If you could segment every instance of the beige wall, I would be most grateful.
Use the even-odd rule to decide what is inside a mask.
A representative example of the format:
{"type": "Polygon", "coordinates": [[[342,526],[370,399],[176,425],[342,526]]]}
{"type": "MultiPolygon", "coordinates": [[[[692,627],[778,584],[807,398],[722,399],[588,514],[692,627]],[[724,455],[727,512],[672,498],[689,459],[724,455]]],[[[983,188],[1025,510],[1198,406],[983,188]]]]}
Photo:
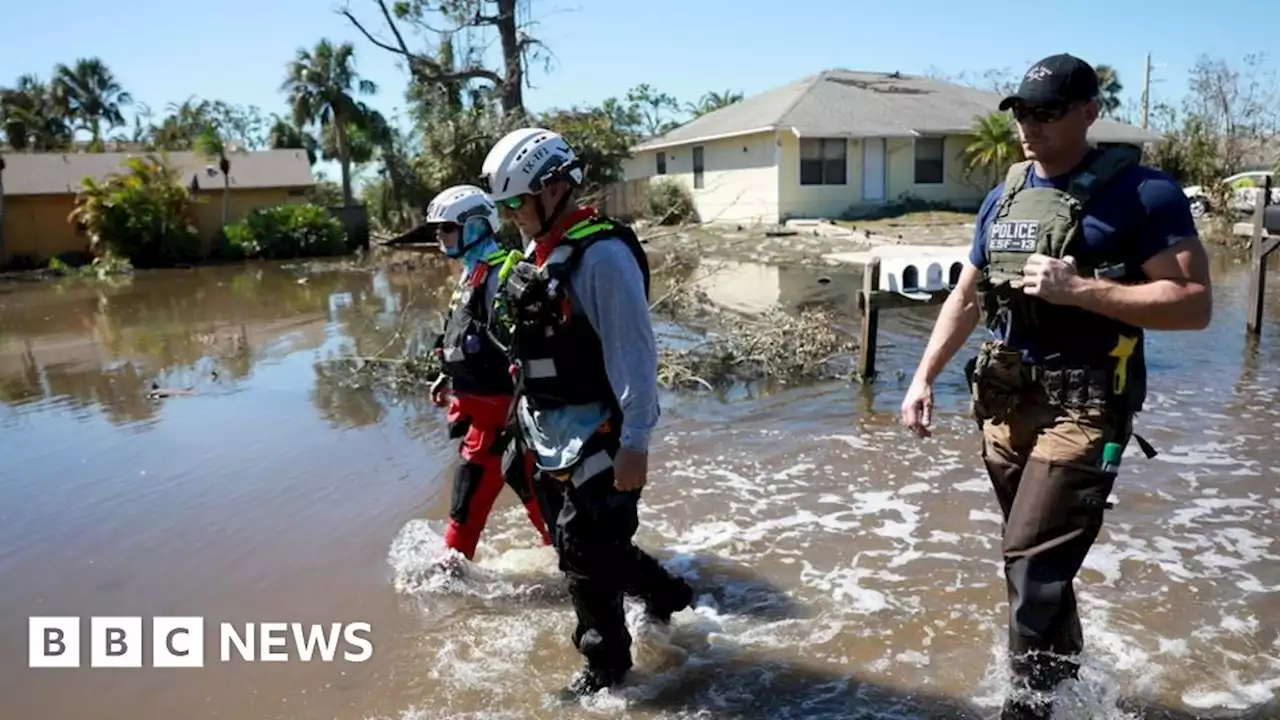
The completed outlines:
{"type": "Polygon", "coordinates": [[[692,145],[640,152],[623,163],[624,177],[628,180],[647,178],[657,181],[657,152],[665,152],[666,176],[680,181],[692,190],[702,221],[775,223],[788,218],[834,218],[911,197],[976,210],[994,182],[986,177],[965,178],[962,154],[969,140],[962,135],[943,138],[943,183],[916,183],[914,138],[884,138],[884,201],[868,201],[863,198],[863,166],[864,138],[845,138],[845,184],[802,185],[800,181],[800,139],[788,129],[704,143],[704,188],[693,190],[692,145]]]}
{"type": "MultiPolygon", "coordinates": [[[[291,190],[280,188],[232,190],[228,203],[228,223],[234,223],[244,218],[254,209],[282,204],[287,202],[296,203],[306,202],[306,197],[300,194],[291,196],[291,190]]],[[[221,227],[222,190],[203,190],[196,194],[199,199],[194,208],[196,224],[201,238],[207,249],[221,227]]]]}
{"type": "Polygon", "coordinates": [[[700,220],[704,222],[726,222],[750,224],[776,222],[778,209],[778,182],[775,133],[769,132],[711,141],[697,145],[685,145],[654,151],[642,151],[624,162],[624,180],[649,178],[651,183],[665,177],[682,183],[692,191],[700,220]],[[703,147],[703,180],[701,188],[694,188],[693,161],[694,147],[703,147]],[[657,155],[664,152],[666,163],[666,176],[657,175],[657,155]]]}
{"type": "Polygon", "coordinates": [[[89,238],[67,219],[74,209],[74,195],[52,195],[47,196],[21,196],[4,198],[3,237],[3,253],[0,259],[0,265],[16,256],[33,256],[39,264],[47,263],[48,259],[64,252],[83,252],[88,250],[89,238]]]}
{"type": "MultiPolygon", "coordinates": [[[[846,182],[842,185],[801,185],[800,180],[800,140],[792,132],[782,132],[779,172],[779,206],[782,217],[837,218],[844,214],[873,207],[882,203],[863,199],[863,146],[869,139],[851,138],[846,141],[846,182]]],[[[884,202],[893,202],[912,196],[927,201],[949,203],[961,208],[971,207],[976,209],[992,185],[984,178],[965,179],[963,171],[963,151],[968,142],[967,137],[952,136],[944,138],[943,159],[943,184],[916,184],[915,179],[915,141],[910,138],[885,138],[884,202]]]]}
{"type": "Polygon", "coordinates": [[[800,142],[793,132],[783,130],[780,134],[780,154],[779,177],[780,189],[779,206],[781,218],[794,217],[808,217],[831,218],[839,217],[859,202],[862,195],[861,153],[862,147],[858,139],[846,140],[846,182],[842,185],[800,185],[800,142]]]}
{"type": "MultiPolygon", "coordinates": [[[[51,195],[47,196],[12,196],[4,198],[4,245],[0,265],[17,256],[32,256],[41,266],[60,253],[89,251],[89,237],[67,220],[74,207],[74,195],[51,195]]],[[[278,189],[233,190],[229,201],[228,222],[237,222],[254,209],[289,202],[306,202],[305,196],[290,194],[298,191],[278,189]]],[[[197,228],[207,250],[221,226],[221,191],[203,191],[197,194],[201,200],[193,208],[197,228]]]]}
{"type": "Polygon", "coordinates": [[[976,210],[994,183],[988,184],[987,179],[982,177],[965,179],[963,155],[964,150],[971,140],[963,136],[949,136],[944,139],[943,162],[944,184],[916,184],[914,176],[915,156],[915,141],[910,138],[891,138],[887,140],[889,200],[893,200],[903,195],[912,195],[925,201],[950,203],[959,206],[971,205],[976,210]]]}

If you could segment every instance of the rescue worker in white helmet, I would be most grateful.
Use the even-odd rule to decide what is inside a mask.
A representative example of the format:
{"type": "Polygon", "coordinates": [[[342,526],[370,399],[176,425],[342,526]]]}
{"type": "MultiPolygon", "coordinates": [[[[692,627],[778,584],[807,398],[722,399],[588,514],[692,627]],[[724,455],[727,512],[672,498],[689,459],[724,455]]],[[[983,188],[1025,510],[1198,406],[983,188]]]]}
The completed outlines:
{"type": "Polygon", "coordinates": [[[1053,691],[1060,682],[1077,675],[1083,637],[1073,582],[1100,530],[1125,447],[1132,436],[1149,457],[1155,452],[1132,428],[1133,415],[1142,409],[1146,391],[1143,329],[1196,330],[1208,325],[1212,310],[1208,264],[1185,194],[1170,176],[1139,164],[1137,148],[1091,148],[1087,130],[1099,116],[1099,85],[1095,70],[1078,57],[1060,53],[1043,59],[1028,69],[1016,91],[999,103],[1016,121],[1026,161],[1015,163],[986,199],[979,213],[969,259],[943,308],[901,409],[903,424],[925,437],[931,420],[933,382],[982,317],[992,335],[965,369],[972,391],[972,410],[982,429],[982,457],[1003,515],[1002,548],[1008,593],[1008,650],[1016,692],[1006,698],[1001,720],[1035,720],[1051,717],[1053,691]]]}
{"type": "Polygon", "coordinates": [[[504,484],[512,486],[544,545],[551,540],[531,485],[530,466],[523,462],[513,465],[504,477],[499,439],[506,428],[514,385],[506,356],[492,341],[487,329],[495,310],[501,268],[510,256],[514,262],[520,251],[503,251],[495,235],[500,224],[496,208],[479,187],[458,184],[439,193],[428,205],[426,222],[434,226],[438,244],[445,255],[461,262],[462,270],[450,303],[449,315],[434,348],[444,368],[431,389],[432,400],[439,406],[448,401],[447,422],[450,439],[460,439],[460,462],[453,482],[449,523],[443,540],[447,546],[472,561],[490,512],[504,484]]]}
{"type": "MultiPolygon", "coordinates": [[[[587,663],[566,688],[569,697],[590,694],[620,682],[632,665],[631,640],[623,613],[623,593],[643,599],[651,623],[668,624],[673,613],[692,604],[692,587],[634,544],[641,488],[646,484],[649,438],[659,416],[656,347],[648,306],[649,266],[633,230],[575,201],[584,179],[584,166],[561,134],[532,126],[514,131],[499,140],[484,159],[481,185],[528,242],[524,261],[515,265],[503,288],[512,322],[505,337],[517,374],[518,445],[527,445],[535,459],[535,484],[558,551],[560,569],[566,574],[578,622],[571,638],[587,663]]],[[[509,449],[505,463],[522,451],[509,449]]]]}

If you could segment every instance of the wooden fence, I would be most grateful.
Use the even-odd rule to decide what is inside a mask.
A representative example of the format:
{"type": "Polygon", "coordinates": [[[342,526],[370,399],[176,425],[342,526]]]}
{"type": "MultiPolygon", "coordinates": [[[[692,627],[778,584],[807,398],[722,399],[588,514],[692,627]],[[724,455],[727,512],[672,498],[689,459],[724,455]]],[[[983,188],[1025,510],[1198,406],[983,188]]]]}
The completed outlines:
{"type": "Polygon", "coordinates": [[[630,222],[642,216],[646,212],[647,206],[649,183],[649,177],[617,182],[604,188],[600,192],[599,209],[606,214],[619,220],[630,222]]]}
{"type": "Polygon", "coordinates": [[[370,227],[367,207],[363,205],[354,205],[350,206],[331,206],[326,209],[342,224],[347,236],[348,247],[354,249],[358,247],[368,249],[370,237],[370,227]]]}

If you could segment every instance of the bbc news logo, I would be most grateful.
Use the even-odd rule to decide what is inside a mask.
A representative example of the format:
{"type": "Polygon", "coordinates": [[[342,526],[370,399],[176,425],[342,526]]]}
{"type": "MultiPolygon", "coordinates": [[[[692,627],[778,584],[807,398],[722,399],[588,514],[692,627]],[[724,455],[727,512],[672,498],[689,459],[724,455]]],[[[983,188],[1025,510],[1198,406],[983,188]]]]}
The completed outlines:
{"type": "MultiPolygon", "coordinates": [[[[365,662],[373,656],[373,645],[367,636],[372,630],[367,622],[316,624],[273,622],[236,624],[224,622],[218,625],[219,661],[225,663],[237,658],[244,662],[334,661],[338,658],[348,662],[365,662]]],[[[143,617],[90,617],[88,639],[90,667],[142,667],[145,642],[143,617]]],[[[205,666],[205,620],[201,617],[153,617],[150,626],[151,667],[186,668],[205,666]]],[[[85,639],[82,635],[82,617],[29,617],[29,668],[80,667],[85,639]]]]}

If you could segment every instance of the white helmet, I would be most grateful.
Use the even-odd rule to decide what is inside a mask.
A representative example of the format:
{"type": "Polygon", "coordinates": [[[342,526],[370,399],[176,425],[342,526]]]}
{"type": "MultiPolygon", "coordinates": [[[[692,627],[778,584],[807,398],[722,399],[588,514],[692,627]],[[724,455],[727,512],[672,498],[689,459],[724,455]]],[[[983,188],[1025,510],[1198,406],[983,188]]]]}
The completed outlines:
{"type": "Polygon", "coordinates": [[[483,163],[481,184],[485,186],[491,200],[498,202],[526,193],[537,194],[548,183],[557,179],[568,179],[573,185],[580,185],[584,179],[581,162],[567,142],[559,133],[542,128],[530,127],[512,131],[499,140],[487,155],[483,163]]]}
{"type": "Polygon", "coordinates": [[[481,188],[471,185],[456,185],[441,192],[427,205],[426,224],[453,223],[461,227],[461,236],[457,253],[460,254],[484,239],[496,235],[500,225],[497,207],[486,195],[481,188]]]}
{"type": "Polygon", "coordinates": [[[487,222],[492,232],[497,232],[500,222],[497,209],[493,202],[487,197],[482,189],[473,185],[456,185],[441,192],[428,204],[426,222],[430,224],[447,222],[465,226],[467,220],[474,217],[481,217],[487,222]]]}

